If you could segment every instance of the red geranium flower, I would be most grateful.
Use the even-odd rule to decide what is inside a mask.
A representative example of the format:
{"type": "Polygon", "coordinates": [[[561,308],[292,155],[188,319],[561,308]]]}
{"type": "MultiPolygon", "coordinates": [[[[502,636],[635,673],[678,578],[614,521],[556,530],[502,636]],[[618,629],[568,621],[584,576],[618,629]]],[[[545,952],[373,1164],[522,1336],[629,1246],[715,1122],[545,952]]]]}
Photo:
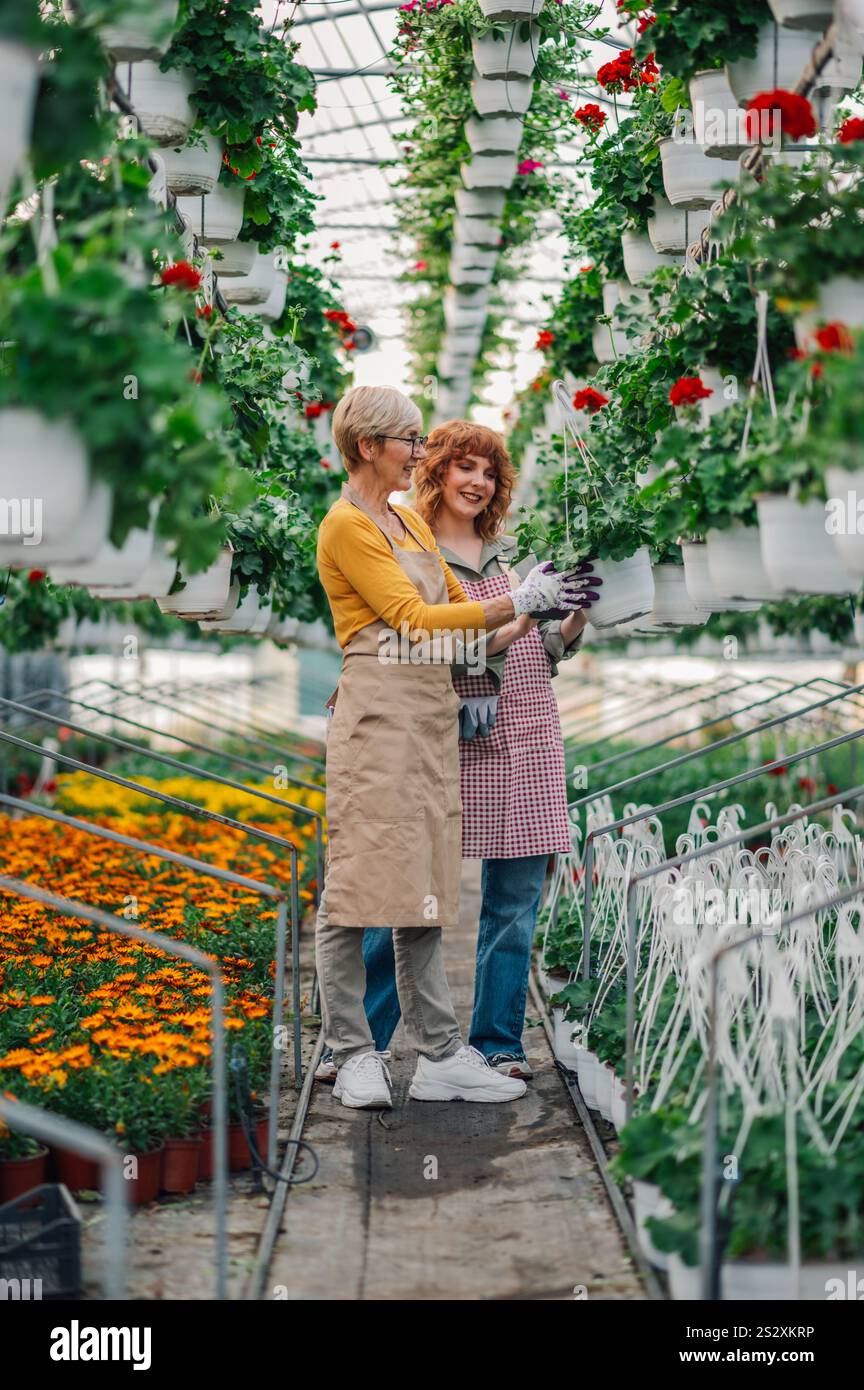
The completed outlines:
{"type": "Polygon", "coordinates": [[[839,787],[832,782],[827,784],[826,791],[828,795],[836,795],[839,791],[839,787]]]}
{"type": "Polygon", "coordinates": [[[321,403],[317,402],[313,402],[305,405],[305,415],[307,419],[317,419],[323,414],[323,407],[321,403]]]}
{"type": "Polygon", "coordinates": [[[816,782],[812,777],[806,776],[798,779],[798,788],[806,792],[811,793],[815,792],[816,788],[816,782]]]}
{"type": "Polygon", "coordinates": [[[198,308],[196,312],[198,318],[202,318],[208,320],[212,317],[213,309],[212,305],[208,304],[198,308]]]}
{"type": "Polygon", "coordinates": [[[47,571],[39,569],[33,569],[28,574],[28,582],[31,584],[36,584],[41,582],[45,579],[47,571]]]}
{"type": "Polygon", "coordinates": [[[836,321],[826,324],[817,330],[813,335],[820,349],[826,352],[842,351],[851,352],[854,348],[854,341],[848,328],[842,322],[836,321]]]}
{"type": "Polygon", "coordinates": [[[330,249],[334,250],[338,250],[341,246],[341,242],[337,240],[330,243],[330,249]]]}
{"type": "Polygon", "coordinates": [[[343,342],[343,346],[346,351],[351,351],[356,350],[357,345],[355,341],[352,339],[343,342]]]}
{"type": "Polygon", "coordinates": [[[418,260],[412,267],[412,271],[419,273],[425,271],[428,267],[428,263],[424,260],[418,260]]]}
{"type": "Polygon", "coordinates": [[[201,273],[187,261],[181,260],[163,270],[160,277],[162,284],[166,286],[177,286],[183,289],[193,291],[199,288],[202,282],[201,273]]]}
{"type": "Polygon", "coordinates": [[[746,129],[748,139],[756,142],[772,138],[775,131],[775,119],[779,116],[781,134],[795,140],[815,135],[817,131],[817,124],[810,101],[804,96],[780,88],[760,93],[750,101],[747,107],[746,129]]]}
{"type": "Polygon", "coordinates": [[[597,72],[597,79],[600,85],[610,91],[617,92],[631,91],[633,84],[633,50],[624,50],[616,59],[601,66],[597,72]]]}
{"type": "Polygon", "coordinates": [[[596,413],[608,403],[608,398],[604,396],[594,388],[588,387],[576,392],[573,398],[574,408],[587,410],[591,414],[596,413]]]}
{"type": "Polygon", "coordinates": [[[838,141],[842,144],[849,144],[858,141],[864,140],[864,119],[857,117],[849,117],[839,128],[837,134],[838,141]]]}
{"type": "Polygon", "coordinates": [[[640,35],[644,34],[648,28],[656,23],[656,16],[650,14],[641,17],[638,21],[637,26],[637,33],[640,35]]]}
{"type": "Polygon", "coordinates": [[[329,460],[323,457],[319,460],[321,468],[328,470],[330,469],[331,465],[329,460]]]}
{"type": "Polygon", "coordinates": [[[606,115],[596,103],[588,103],[574,111],[574,119],[592,132],[596,133],[603,127],[607,119],[606,115]]]}
{"type": "Polygon", "coordinates": [[[708,397],[713,393],[712,389],[706,387],[699,376],[689,377],[685,376],[678,379],[669,391],[669,401],[674,406],[678,406],[694,404],[700,400],[708,397]]]}
{"type": "Polygon", "coordinates": [[[536,350],[544,350],[553,344],[555,337],[554,333],[546,329],[539,331],[535,347],[536,350]]]}
{"type": "Polygon", "coordinates": [[[797,361],[805,360],[804,359],[806,355],[802,349],[798,347],[794,347],[787,349],[787,356],[790,360],[797,361]]]}

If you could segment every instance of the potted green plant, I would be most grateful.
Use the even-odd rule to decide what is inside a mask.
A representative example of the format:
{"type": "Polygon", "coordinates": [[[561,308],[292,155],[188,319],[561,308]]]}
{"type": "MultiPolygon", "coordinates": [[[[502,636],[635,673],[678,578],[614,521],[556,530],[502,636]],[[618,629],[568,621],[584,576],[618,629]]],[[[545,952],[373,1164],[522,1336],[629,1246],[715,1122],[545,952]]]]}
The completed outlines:
{"type": "Polygon", "coordinates": [[[87,20],[95,25],[106,48],[118,62],[135,62],[160,58],[167,51],[178,16],[179,0],[85,0],[80,9],[87,20]]]}

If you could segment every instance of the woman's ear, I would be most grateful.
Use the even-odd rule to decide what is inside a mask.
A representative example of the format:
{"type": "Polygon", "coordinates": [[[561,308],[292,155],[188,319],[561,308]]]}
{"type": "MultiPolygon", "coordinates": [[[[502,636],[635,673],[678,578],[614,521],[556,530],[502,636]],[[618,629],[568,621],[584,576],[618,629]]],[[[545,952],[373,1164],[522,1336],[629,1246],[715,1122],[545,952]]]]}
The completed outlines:
{"type": "Polygon", "coordinates": [[[357,449],[364,462],[371,462],[374,458],[374,440],[370,438],[360,437],[357,442],[357,449]]]}

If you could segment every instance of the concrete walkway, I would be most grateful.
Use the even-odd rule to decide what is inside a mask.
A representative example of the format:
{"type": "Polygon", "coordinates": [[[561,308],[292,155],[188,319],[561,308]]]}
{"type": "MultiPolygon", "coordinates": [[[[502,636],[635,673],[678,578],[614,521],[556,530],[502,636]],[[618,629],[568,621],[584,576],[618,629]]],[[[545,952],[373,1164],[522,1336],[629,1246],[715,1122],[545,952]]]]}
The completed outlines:
{"type": "MultiPolygon", "coordinates": [[[[645,1297],[614,1220],[588,1146],[553,1061],[541,1026],[528,1027],[524,1040],[536,1076],[524,1098],[511,1104],[417,1103],[406,1096],[415,1062],[406,1050],[401,1026],[392,1042],[393,1111],[350,1111],[334,1100],[331,1087],[317,1084],[304,1136],[318,1152],[321,1167],[315,1182],[294,1188],[287,1201],[283,1234],[278,1239],[264,1298],[362,1300],[567,1300],[583,1285],[589,1299],[640,1299],[645,1297]]],[[[479,911],[479,862],[465,864],[461,929],[445,934],[448,975],[465,1037],[472,1004],[474,952],[479,911]]]]}

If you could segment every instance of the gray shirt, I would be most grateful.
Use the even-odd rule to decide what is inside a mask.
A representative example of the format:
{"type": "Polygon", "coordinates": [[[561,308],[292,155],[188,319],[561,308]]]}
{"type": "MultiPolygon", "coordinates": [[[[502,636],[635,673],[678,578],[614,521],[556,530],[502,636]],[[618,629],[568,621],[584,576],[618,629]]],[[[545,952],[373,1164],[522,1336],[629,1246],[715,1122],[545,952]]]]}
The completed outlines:
{"type": "MultiPolygon", "coordinates": [[[[484,543],[479,562],[479,569],[475,569],[456,553],[444,546],[439,546],[440,553],[457,580],[473,582],[506,573],[498,558],[500,554],[506,560],[515,553],[518,543],[515,537],[503,535],[484,543]]],[[[453,675],[478,674],[485,668],[500,686],[508,648],[490,655],[486,653],[487,640],[494,634],[494,630],[470,646],[465,653],[467,660],[454,662],[452,668],[453,675]]],[[[582,647],[582,632],[568,646],[561,635],[561,620],[541,620],[537,625],[549,663],[551,678],[557,674],[559,662],[572,656],[582,647]]],[[[534,556],[529,555],[512,568],[522,579],[538,562],[534,556]]]]}

